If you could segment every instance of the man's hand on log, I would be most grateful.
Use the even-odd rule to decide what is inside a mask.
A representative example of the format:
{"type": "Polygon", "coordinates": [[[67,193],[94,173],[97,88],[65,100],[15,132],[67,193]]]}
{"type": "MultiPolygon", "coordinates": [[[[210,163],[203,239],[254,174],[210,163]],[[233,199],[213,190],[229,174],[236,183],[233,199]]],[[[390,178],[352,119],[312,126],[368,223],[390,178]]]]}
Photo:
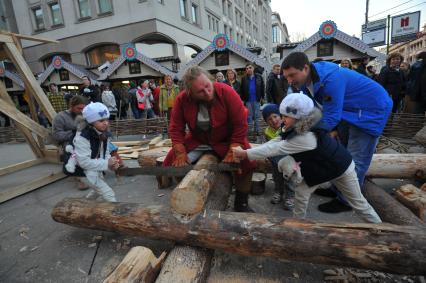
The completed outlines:
{"type": "Polygon", "coordinates": [[[185,147],[183,144],[176,144],[171,148],[173,148],[175,156],[175,158],[172,164],[172,166],[177,167],[182,167],[187,165],[191,163],[190,162],[187,155],[185,147]]]}

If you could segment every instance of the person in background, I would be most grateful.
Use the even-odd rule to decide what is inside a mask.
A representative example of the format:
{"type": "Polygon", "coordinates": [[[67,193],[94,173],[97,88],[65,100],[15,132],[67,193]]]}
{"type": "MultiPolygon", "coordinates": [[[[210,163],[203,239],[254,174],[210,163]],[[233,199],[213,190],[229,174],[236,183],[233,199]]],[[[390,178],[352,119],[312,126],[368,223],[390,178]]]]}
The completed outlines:
{"type": "Polygon", "coordinates": [[[353,67],[352,62],[349,58],[347,58],[343,59],[340,63],[340,67],[345,68],[351,69],[352,71],[353,67]]]}
{"type": "Polygon", "coordinates": [[[364,57],[361,62],[355,70],[356,71],[361,74],[366,75],[364,76],[368,76],[366,69],[368,64],[370,60],[370,58],[368,57],[364,57]]]}
{"type": "Polygon", "coordinates": [[[387,91],[391,97],[393,101],[393,105],[392,112],[394,113],[399,112],[401,102],[403,98],[406,87],[406,80],[403,73],[400,69],[400,65],[403,59],[402,55],[398,53],[393,53],[388,56],[386,62],[386,66],[383,67],[379,75],[379,82],[387,91]]]}
{"type": "Polygon", "coordinates": [[[128,91],[128,97],[130,106],[134,119],[139,119],[140,117],[140,113],[138,108],[137,91],[137,86],[134,80],[130,82],[130,87],[128,91]]]}
{"type": "Polygon", "coordinates": [[[368,65],[366,69],[367,72],[367,76],[373,80],[377,82],[378,80],[378,75],[377,75],[375,67],[372,65],[368,65]]]}
{"type": "Polygon", "coordinates": [[[117,106],[119,119],[127,119],[127,111],[129,106],[128,91],[128,90],[125,85],[120,83],[120,84],[113,89],[114,97],[115,97],[117,106]]]}
{"type": "Polygon", "coordinates": [[[279,64],[275,64],[272,66],[272,70],[268,77],[266,85],[266,99],[268,103],[270,103],[279,105],[286,95],[289,87],[288,83],[284,76],[280,73],[281,69],[280,71],[281,66],[279,64]]]}
{"type": "Polygon", "coordinates": [[[424,114],[426,111],[426,51],[421,51],[416,55],[417,60],[411,67],[408,75],[406,102],[406,106],[403,112],[409,113],[420,114],[424,114]]]}
{"type": "Polygon", "coordinates": [[[101,93],[102,102],[108,109],[110,113],[109,120],[115,120],[117,115],[118,111],[116,103],[115,97],[108,84],[102,84],[101,87],[102,95],[101,93]]]}
{"type": "Polygon", "coordinates": [[[149,87],[149,81],[147,80],[145,80],[142,85],[142,90],[143,95],[141,100],[138,100],[144,104],[144,112],[146,116],[146,117],[143,118],[151,119],[149,118],[155,118],[156,116],[153,110],[153,104],[154,98],[151,90],[149,87]]]}
{"type": "Polygon", "coordinates": [[[259,135],[260,131],[259,125],[260,111],[260,105],[264,98],[265,94],[265,86],[264,81],[261,75],[253,71],[255,67],[253,63],[247,63],[246,66],[246,75],[242,78],[241,83],[241,97],[247,108],[249,112],[248,115],[249,132],[253,127],[254,122],[254,126],[256,135],[259,135]]]}
{"type": "Polygon", "coordinates": [[[155,81],[150,79],[149,86],[153,95],[153,110],[155,115],[158,116],[160,115],[159,105],[160,87],[156,85],[155,81]]]}
{"type": "Polygon", "coordinates": [[[91,80],[87,76],[83,76],[82,79],[82,86],[79,91],[79,94],[86,97],[90,102],[99,102],[101,101],[100,92],[99,88],[96,86],[91,84],[91,80]]]}
{"type": "Polygon", "coordinates": [[[220,72],[217,72],[215,76],[216,82],[224,82],[224,77],[223,73],[219,71],[220,72]]]}
{"type": "MultiPolygon", "coordinates": [[[[67,145],[71,143],[76,133],[77,129],[77,124],[76,119],[82,112],[84,108],[88,102],[86,98],[82,96],[78,95],[79,96],[73,96],[70,100],[69,109],[60,112],[55,115],[52,125],[52,135],[54,140],[60,147],[62,152],[64,152],[67,145]]],[[[89,187],[81,181],[80,178],[77,178],[78,188],[80,190],[84,190],[89,187]]],[[[63,156],[61,153],[61,161],[63,161],[63,156]]]]}
{"type": "Polygon", "coordinates": [[[172,111],[176,98],[179,93],[179,87],[175,84],[174,83],[172,77],[168,75],[167,74],[164,78],[164,84],[160,87],[159,102],[159,110],[161,115],[170,118],[170,115],[172,111]]]}
{"type": "Polygon", "coordinates": [[[233,88],[237,93],[241,98],[241,84],[237,79],[237,74],[235,70],[233,69],[227,69],[226,74],[226,79],[224,82],[233,88]]]}
{"type": "Polygon", "coordinates": [[[67,103],[66,103],[64,95],[62,91],[58,91],[58,86],[54,83],[50,83],[49,86],[49,91],[47,94],[48,99],[50,102],[55,111],[58,113],[67,109],[68,107],[67,103]]]}
{"type": "MultiPolygon", "coordinates": [[[[268,158],[272,165],[273,172],[272,174],[275,186],[275,189],[271,199],[271,204],[278,204],[284,200],[283,208],[286,210],[292,210],[294,206],[294,191],[284,179],[283,174],[279,172],[278,167],[278,162],[286,155],[279,155],[272,157],[268,158]]],[[[279,138],[283,130],[283,122],[281,116],[278,105],[274,104],[266,104],[263,109],[262,112],[263,117],[268,126],[266,128],[264,132],[265,137],[267,141],[279,138]]]]}

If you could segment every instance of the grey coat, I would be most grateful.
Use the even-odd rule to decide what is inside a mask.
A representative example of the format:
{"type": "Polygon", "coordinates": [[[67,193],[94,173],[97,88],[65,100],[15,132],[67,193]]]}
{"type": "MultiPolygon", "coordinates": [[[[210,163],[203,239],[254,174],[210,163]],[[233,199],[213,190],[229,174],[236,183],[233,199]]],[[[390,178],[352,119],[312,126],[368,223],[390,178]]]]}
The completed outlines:
{"type": "Polygon", "coordinates": [[[58,144],[65,146],[71,141],[75,134],[77,129],[77,124],[75,118],[69,110],[64,110],[66,111],[59,112],[55,117],[53,121],[52,132],[53,130],[53,137],[58,144]]]}

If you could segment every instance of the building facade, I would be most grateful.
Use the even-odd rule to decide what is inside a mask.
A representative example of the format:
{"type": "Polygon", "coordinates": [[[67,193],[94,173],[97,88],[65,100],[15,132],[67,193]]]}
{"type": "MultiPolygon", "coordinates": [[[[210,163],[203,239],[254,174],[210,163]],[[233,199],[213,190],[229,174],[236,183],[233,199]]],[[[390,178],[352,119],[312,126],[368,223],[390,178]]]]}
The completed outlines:
{"type": "Polygon", "coordinates": [[[77,0],[23,0],[19,1],[11,1],[17,22],[18,33],[33,35],[59,40],[59,44],[42,44],[35,42],[24,42],[24,56],[34,73],[39,73],[49,66],[54,56],[59,55],[66,61],[91,69],[96,69],[107,61],[111,62],[120,56],[120,46],[127,43],[134,43],[138,51],[175,71],[179,70],[179,65],[190,61],[196,53],[206,47],[217,33],[225,33],[231,39],[245,47],[260,47],[263,51],[262,56],[270,58],[272,52],[271,43],[271,15],[270,0],[77,0]]]}
{"type": "Polygon", "coordinates": [[[407,42],[400,43],[390,46],[389,50],[389,54],[395,53],[398,52],[404,57],[404,61],[410,63],[408,64],[412,64],[417,61],[416,60],[416,56],[419,52],[424,51],[426,51],[426,23],[423,27],[423,31],[418,33],[418,38],[414,40],[407,42]]]}
{"type": "Polygon", "coordinates": [[[17,26],[15,15],[13,11],[12,0],[3,0],[1,1],[0,2],[0,29],[3,30],[11,32],[16,32],[18,31],[17,26]]]}
{"type": "Polygon", "coordinates": [[[290,43],[290,40],[286,24],[282,21],[280,15],[276,12],[272,12],[271,20],[272,28],[272,52],[275,54],[272,56],[280,58],[279,57],[279,52],[277,52],[277,46],[281,44],[286,44],[290,43]]]}

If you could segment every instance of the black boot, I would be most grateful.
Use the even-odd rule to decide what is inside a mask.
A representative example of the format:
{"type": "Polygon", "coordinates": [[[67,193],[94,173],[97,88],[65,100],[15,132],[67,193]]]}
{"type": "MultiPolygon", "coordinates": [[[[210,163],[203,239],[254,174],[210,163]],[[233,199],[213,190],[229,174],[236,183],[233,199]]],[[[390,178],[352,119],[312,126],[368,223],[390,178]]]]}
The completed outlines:
{"type": "Polygon", "coordinates": [[[244,193],[237,191],[236,192],[234,204],[234,211],[237,212],[241,212],[254,213],[254,210],[251,209],[248,204],[248,193],[244,193]]]}

